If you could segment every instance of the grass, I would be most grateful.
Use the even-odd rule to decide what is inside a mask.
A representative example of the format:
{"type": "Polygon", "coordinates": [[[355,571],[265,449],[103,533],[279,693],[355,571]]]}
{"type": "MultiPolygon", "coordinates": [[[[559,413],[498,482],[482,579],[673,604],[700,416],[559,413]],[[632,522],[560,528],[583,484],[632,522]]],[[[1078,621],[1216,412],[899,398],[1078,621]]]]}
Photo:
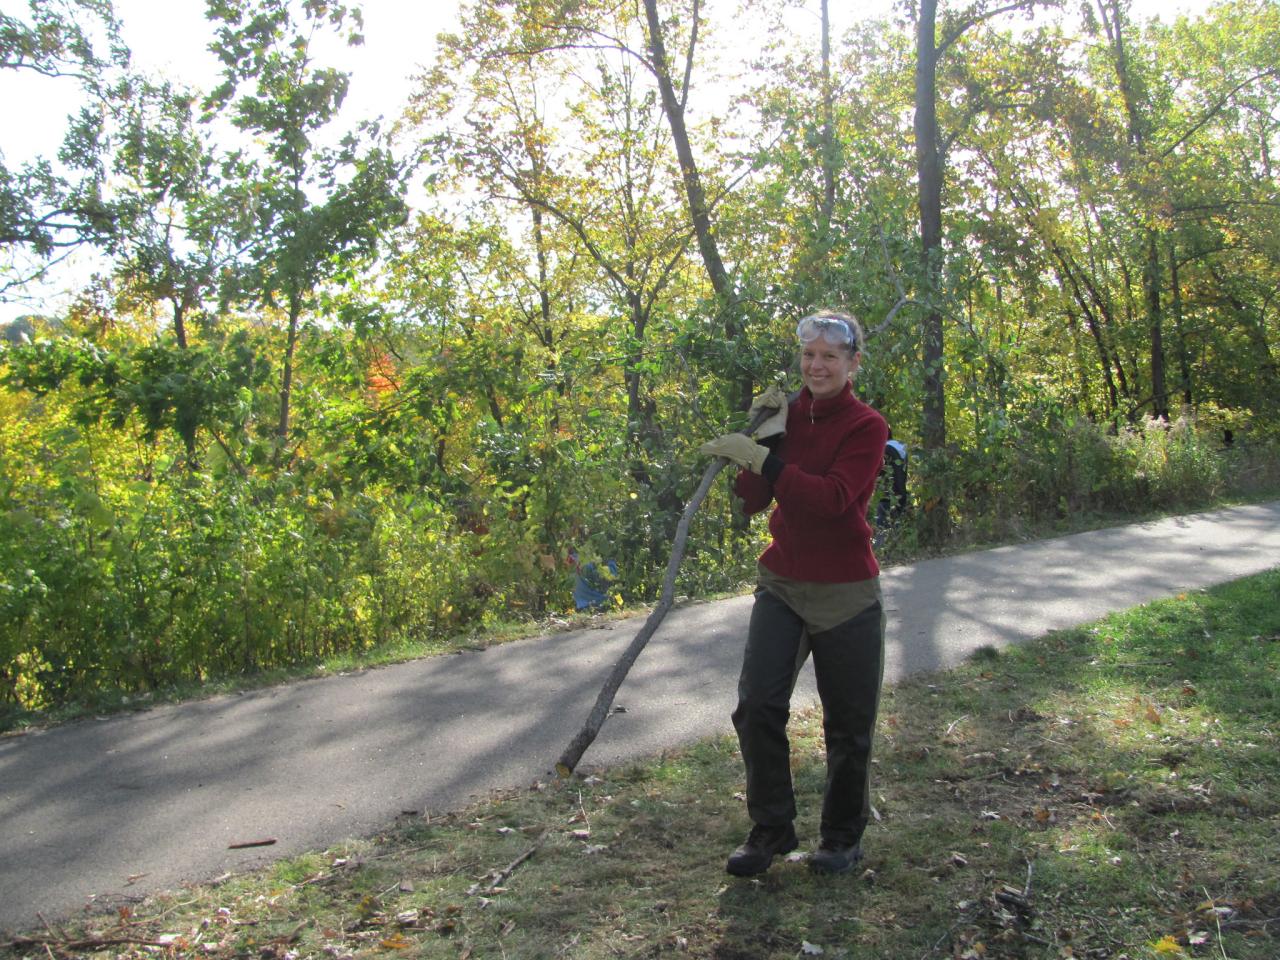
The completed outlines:
{"type": "MultiPolygon", "coordinates": [[[[737,745],[725,737],[625,767],[581,772],[574,778],[488,799],[463,811],[405,821],[375,837],[345,842],[256,872],[147,899],[126,912],[44,929],[0,948],[2,957],[325,958],[370,957],[461,958],[849,958],[1204,958],[1274,960],[1280,950],[1280,634],[1279,571],[1153,604],[1005,651],[981,650],[961,669],[916,679],[885,691],[876,750],[875,819],[865,839],[866,861],[851,875],[824,878],[807,870],[802,849],[756,880],[737,880],[723,873],[724,858],[746,831],[737,745]]],[[[814,839],[823,778],[820,718],[810,712],[792,718],[793,762],[804,838],[814,839]]]]}

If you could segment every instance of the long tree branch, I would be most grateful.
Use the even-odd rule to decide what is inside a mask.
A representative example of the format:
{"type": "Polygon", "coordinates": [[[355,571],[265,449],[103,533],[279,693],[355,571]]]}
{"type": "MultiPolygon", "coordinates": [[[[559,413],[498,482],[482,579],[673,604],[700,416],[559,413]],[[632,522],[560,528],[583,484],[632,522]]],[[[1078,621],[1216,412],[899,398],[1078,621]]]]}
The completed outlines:
{"type": "MultiPolygon", "coordinates": [[[[673,605],[676,576],[684,556],[691,520],[705,499],[715,478],[730,463],[725,457],[715,457],[707,467],[697,489],[685,508],[678,525],[668,562],[659,602],[610,672],[584,725],[562,754],[554,767],[561,777],[569,777],[588,747],[593,743],[609,713],[615,696],[633,665],[673,605]]],[[[743,432],[749,435],[776,411],[769,409],[760,411],[743,432]]]]}
{"type": "Polygon", "coordinates": [[[970,28],[1004,13],[1022,9],[1036,5],[1037,0],[1020,0],[1003,6],[984,11],[973,13],[953,26],[940,43],[935,48],[938,58],[970,28]]]}
{"type": "Polygon", "coordinates": [[[1175,150],[1189,139],[1202,127],[1221,111],[1240,90],[1261,79],[1280,76],[1280,71],[1276,68],[1268,68],[1246,79],[1222,95],[1216,103],[1211,106],[1199,120],[1195,123],[1180,137],[1166,148],[1160,152],[1159,156],[1163,158],[1167,157],[1175,150]]]}
{"type": "Polygon", "coordinates": [[[681,90],[680,109],[682,114],[686,111],[691,81],[695,50],[698,37],[699,15],[699,0],[694,0],[692,14],[691,36],[687,52],[683,80],[681,90]]]}

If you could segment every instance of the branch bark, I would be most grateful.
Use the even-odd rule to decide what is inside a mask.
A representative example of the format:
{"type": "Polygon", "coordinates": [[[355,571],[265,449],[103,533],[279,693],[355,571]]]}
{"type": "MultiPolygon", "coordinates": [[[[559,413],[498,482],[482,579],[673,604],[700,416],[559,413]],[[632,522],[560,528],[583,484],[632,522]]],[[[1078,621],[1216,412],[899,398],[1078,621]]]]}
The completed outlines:
{"type": "MultiPolygon", "coordinates": [[[[679,567],[683,559],[692,518],[705,499],[715,478],[730,462],[718,456],[708,466],[695,493],[686,506],[678,524],[659,601],[608,676],[582,728],[566,748],[554,768],[563,779],[571,775],[587,749],[594,741],[608,716],[616,694],[637,659],[673,605],[675,582],[679,567]]],[[[761,425],[773,411],[767,409],[758,413],[744,432],[749,434],[761,425]]]]}

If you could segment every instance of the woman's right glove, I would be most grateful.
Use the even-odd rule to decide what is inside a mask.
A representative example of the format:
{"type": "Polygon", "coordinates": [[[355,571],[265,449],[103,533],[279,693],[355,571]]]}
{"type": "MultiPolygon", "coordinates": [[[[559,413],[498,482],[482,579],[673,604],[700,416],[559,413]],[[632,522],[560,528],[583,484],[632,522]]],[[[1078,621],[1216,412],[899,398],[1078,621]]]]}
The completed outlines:
{"type": "Polygon", "coordinates": [[[769,454],[769,449],[742,433],[729,433],[702,444],[698,451],[703,454],[723,457],[759,475],[764,463],[769,454]]]}

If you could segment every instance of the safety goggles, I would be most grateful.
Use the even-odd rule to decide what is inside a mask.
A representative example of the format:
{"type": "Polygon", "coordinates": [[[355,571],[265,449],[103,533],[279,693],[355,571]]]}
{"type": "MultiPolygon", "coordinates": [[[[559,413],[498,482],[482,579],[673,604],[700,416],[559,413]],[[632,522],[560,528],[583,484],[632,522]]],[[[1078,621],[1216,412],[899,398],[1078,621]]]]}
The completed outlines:
{"type": "Polygon", "coordinates": [[[797,325],[796,334],[801,341],[807,343],[820,337],[829,344],[848,346],[852,352],[858,352],[859,348],[856,335],[852,327],[840,318],[817,315],[804,317],[797,325]]]}

